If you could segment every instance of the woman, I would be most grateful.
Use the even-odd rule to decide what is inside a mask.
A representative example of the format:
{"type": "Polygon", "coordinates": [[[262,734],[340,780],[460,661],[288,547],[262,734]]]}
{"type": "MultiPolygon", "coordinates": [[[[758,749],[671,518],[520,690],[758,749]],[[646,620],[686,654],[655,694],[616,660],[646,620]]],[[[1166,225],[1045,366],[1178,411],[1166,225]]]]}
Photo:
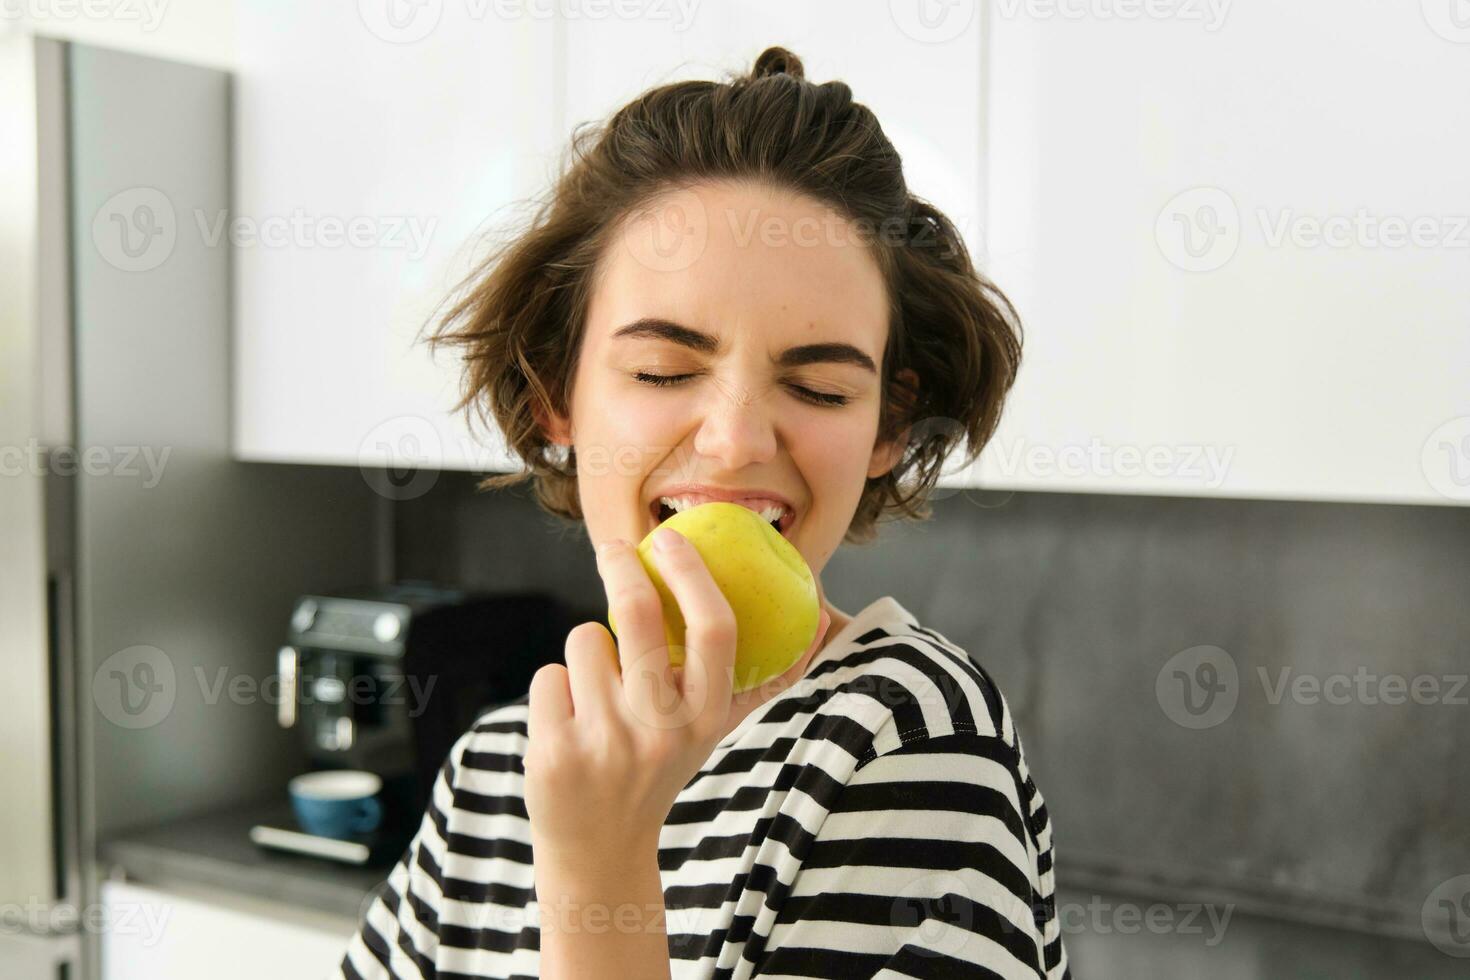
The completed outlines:
{"type": "Polygon", "coordinates": [[[923,498],[962,434],[972,460],[993,432],[1020,358],[1020,329],[1010,302],[974,270],[952,222],[906,189],[899,158],[874,118],[842,82],[808,83],[793,53],[770,47],[744,78],[655,87],[573,142],[573,158],[531,228],[484,264],[433,339],[467,349],[464,401],[489,414],[529,471],[485,480],[486,488],[531,478],[546,510],[585,524],[620,636],[594,621],[569,633],[564,663],[541,668],[524,697],[485,713],[450,752],[417,835],[370,904],[340,966],[344,977],[1068,977],[1054,906],[1051,827],[1004,699],[981,667],[888,595],[847,614],[820,588],[820,573],[841,541],[868,542],[884,514],[929,517],[923,498]],[[771,519],[817,573],[822,622],[813,643],[787,673],[752,690],[732,694],[733,614],[693,546],[674,533],[654,559],[689,625],[683,669],[669,670],[658,597],[633,547],[672,512],[709,499],[733,499],[771,519]]]}

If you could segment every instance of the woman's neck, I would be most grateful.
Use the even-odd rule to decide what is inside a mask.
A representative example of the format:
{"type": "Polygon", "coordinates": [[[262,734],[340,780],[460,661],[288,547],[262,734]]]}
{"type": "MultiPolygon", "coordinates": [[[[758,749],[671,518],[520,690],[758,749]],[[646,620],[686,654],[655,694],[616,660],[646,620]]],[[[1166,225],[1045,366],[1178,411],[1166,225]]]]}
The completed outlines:
{"type": "Polygon", "coordinates": [[[831,618],[820,645],[809,652],[784,673],[755,688],[733,695],[728,719],[720,736],[721,741],[746,718],[768,701],[793,686],[804,677],[810,664],[850,622],[852,617],[826,602],[823,597],[823,605],[831,618]]]}

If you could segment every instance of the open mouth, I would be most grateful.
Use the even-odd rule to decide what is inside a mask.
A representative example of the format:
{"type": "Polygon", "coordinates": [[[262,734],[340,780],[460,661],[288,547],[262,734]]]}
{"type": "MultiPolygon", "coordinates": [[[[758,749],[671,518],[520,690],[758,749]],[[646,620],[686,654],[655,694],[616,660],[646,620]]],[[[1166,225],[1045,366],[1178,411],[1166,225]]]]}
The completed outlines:
{"type": "MultiPolygon", "coordinates": [[[[770,521],[772,527],[789,540],[790,531],[796,520],[796,514],[789,508],[783,508],[780,516],[770,521]]],[[[677,511],[660,499],[656,499],[650,506],[650,511],[655,527],[674,515],[677,511]]]]}

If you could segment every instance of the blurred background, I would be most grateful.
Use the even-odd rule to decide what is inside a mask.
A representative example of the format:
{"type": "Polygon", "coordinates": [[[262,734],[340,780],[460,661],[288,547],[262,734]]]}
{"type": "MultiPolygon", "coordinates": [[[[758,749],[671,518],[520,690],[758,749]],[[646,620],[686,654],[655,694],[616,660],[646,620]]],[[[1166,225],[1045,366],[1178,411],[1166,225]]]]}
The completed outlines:
{"type": "Polygon", "coordinates": [[[845,80],[900,150],[911,188],[953,217],[979,266],[1016,302],[1027,331],[1022,370],[998,434],[974,467],[953,467],[934,496],[934,519],[837,552],[823,579],[835,603],[852,611],[887,593],[988,667],[1008,696],[1055,825],[1059,913],[1076,977],[1459,977],[1470,967],[1470,248],[1470,4],[1463,0],[828,0],[803,2],[436,0],[0,0],[0,642],[10,695],[0,724],[0,976],[61,978],[318,977],[334,967],[364,905],[422,812],[426,782],[479,708],[518,696],[576,622],[605,614],[587,542],[541,514],[525,491],[475,492],[477,475],[514,468],[503,447],[454,415],[459,363],[416,342],[422,324],[489,245],[528,216],[575,124],[598,119],[652,84],[743,71],[772,43],[802,57],[809,80],[845,80]],[[343,827],[312,823],[289,787],[304,772],[364,769],[379,781],[343,827]]]}

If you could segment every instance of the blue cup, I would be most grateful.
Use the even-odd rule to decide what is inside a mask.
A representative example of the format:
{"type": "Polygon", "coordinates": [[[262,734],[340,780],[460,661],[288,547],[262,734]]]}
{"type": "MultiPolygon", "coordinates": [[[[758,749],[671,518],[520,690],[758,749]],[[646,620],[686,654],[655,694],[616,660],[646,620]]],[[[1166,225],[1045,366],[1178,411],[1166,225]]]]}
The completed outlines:
{"type": "Polygon", "coordinates": [[[321,770],[300,775],[290,780],[288,790],[297,820],[303,830],[314,835],[343,839],[372,832],[379,827],[382,817],[382,808],[377,796],[383,784],[378,774],[357,770],[321,770]]]}

